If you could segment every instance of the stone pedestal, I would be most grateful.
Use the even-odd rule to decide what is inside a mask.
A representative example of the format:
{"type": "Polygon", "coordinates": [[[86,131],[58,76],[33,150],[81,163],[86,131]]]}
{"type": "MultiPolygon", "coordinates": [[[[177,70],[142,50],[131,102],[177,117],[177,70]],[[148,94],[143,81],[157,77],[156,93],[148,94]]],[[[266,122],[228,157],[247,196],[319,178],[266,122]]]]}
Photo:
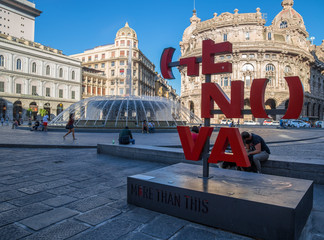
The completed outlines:
{"type": "Polygon", "coordinates": [[[197,177],[202,175],[202,166],[183,163],[173,165],[146,173],[128,177],[128,202],[144,208],[178,217],[199,223],[250,236],[265,239],[298,239],[311,211],[313,203],[313,181],[267,175],[221,169],[210,168],[211,179],[204,179],[197,177]]]}

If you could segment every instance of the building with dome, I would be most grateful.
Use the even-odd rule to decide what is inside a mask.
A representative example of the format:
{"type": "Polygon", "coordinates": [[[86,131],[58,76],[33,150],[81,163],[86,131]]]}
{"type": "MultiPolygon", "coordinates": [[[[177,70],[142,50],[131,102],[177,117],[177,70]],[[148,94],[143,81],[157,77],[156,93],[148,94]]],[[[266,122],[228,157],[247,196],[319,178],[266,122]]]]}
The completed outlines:
{"type": "Polygon", "coordinates": [[[83,98],[98,96],[112,95],[123,96],[133,95],[138,96],[155,96],[155,80],[156,76],[154,64],[140,51],[136,32],[131,28],[129,26],[127,22],[126,22],[125,26],[117,31],[115,40],[113,44],[98,46],[92,49],[70,56],[82,61],[82,66],[98,70],[97,76],[92,70],[92,74],[84,73],[83,75],[82,86],[83,98]],[[131,76],[131,79],[127,78],[127,76],[131,76]],[[105,77],[101,76],[104,72],[105,77]],[[130,84],[133,87],[130,89],[130,84]]]}
{"type": "MultiPolygon", "coordinates": [[[[213,17],[205,21],[201,21],[195,10],[190,20],[190,26],[185,29],[180,45],[181,49],[181,58],[202,56],[202,40],[211,39],[216,43],[227,41],[233,42],[233,53],[214,57],[216,62],[230,61],[233,66],[233,72],[229,74],[212,75],[212,82],[218,83],[229,97],[230,95],[231,80],[243,80],[245,84],[244,99],[244,109],[249,109],[249,97],[251,84],[255,78],[266,78],[270,80],[267,87],[265,97],[265,106],[269,109],[284,109],[288,107],[289,93],[287,85],[284,79],[285,76],[299,76],[304,86],[304,105],[301,117],[311,120],[323,119],[324,103],[324,40],[320,46],[312,45],[302,17],[293,7],[294,0],[282,0],[282,9],[273,20],[270,26],[265,26],[266,22],[259,7],[255,13],[240,13],[236,8],[233,13],[226,12],[219,15],[215,12],[213,17]]],[[[180,67],[181,79],[181,102],[193,112],[200,117],[201,91],[201,84],[204,80],[204,76],[194,77],[186,76],[187,67],[180,67]]],[[[212,122],[217,123],[226,116],[216,115],[212,122]]],[[[272,115],[272,119],[279,119],[283,115],[272,115]]],[[[253,115],[245,115],[244,119],[253,119],[253,115]]]]}

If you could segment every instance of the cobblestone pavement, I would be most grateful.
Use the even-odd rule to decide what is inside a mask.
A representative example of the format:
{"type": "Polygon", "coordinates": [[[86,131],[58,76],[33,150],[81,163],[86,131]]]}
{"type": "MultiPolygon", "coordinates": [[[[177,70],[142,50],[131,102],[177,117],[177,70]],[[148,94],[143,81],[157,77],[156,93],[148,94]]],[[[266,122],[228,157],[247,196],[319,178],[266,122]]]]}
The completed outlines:
{"type": "MultiPolygon", "coordinates": [[[[165,165],[158,163],[146,161],[137,161],[97,154],[95,149],[6,148],[0,148],[0,239],[104,239],[138,239],[142,240],[151,239],[191,240],[196,239],[251,239],[246,237],[204,226],[130,205],[126,202],[126,177],[164,167],[165,165]]],[[[323,135],[324,131],[315,129],[281,130],[265,128],[256,128],[252,131],[264,136],[268,142],[316,138],[297,142],[275,143],[270,143],[272,152],[298,157],[314,157],[324,160],[323,135]]],[[[64,132],[33,132],[0,127],[0,144],[6,144],[10,143],[23,144],[82,145],[95,145],[99,143],[110,143],[117,133],[75,133],[78,139],[75,143],[71,139],[64,142],[61,138],[64,132]]],[[[315,185],[314,200],[314,207],[311,216],[313,239],[324,239],[323,231],[324,227],[324,185],[315,185]]],[[[155,134],[134,134],[138,144],[163,145],[175,145],[180,144],[176,133],[157,133],[155,134]]]]}

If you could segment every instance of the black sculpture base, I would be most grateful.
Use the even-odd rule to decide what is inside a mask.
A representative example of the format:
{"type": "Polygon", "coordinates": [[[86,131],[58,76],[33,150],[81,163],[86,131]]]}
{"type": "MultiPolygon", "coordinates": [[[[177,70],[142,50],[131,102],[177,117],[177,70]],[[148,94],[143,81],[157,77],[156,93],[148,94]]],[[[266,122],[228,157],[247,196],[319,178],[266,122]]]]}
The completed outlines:
{"type": "Polygon", "coordinates": [[[128,189],[128,203],[195,222],[254,237],[265,239],[298,239],[311,211],[313,203],[313,181],[305,180],[221,169],[210,168],[211,179],[206,179],[199,178],[202,172],[202,166],[180,163],[146,173],[128,177],[127,181],[128,189]]]}

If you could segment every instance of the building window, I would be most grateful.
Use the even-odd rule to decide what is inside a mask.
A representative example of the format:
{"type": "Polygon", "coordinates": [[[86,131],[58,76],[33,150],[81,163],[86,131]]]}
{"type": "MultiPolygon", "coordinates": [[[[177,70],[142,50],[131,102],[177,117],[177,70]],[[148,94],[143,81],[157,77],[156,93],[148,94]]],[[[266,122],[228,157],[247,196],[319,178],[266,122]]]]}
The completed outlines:
{"type": "Polygon", "coordinates": [[[17,94],[21,94],[21,84],[18,84],[17,82],[16,87],[16,92],[17,94]]]}
{"type": "Polygon", "coordinates": [[[133,70],[133,75],[135,78],[136,74],[136,70],[133,70]]]}
{"type": "Polygon", "coordinates": [[[120,55],[121,57],[125,56],[125,51],[120,51],[120,55]]]}
{"type": "Polygon", "coordinates": [[[122,78],[119,83],[122,85],[124,84],[124,80],[122,78]]]}
{"type": "Polygon", "coordinates": [[[0,55],[0,67],[4,67],[4,56],[2,55],[0,55]]]}
{"type": "Polygon", "coordinates": [[[289,42],[290,38],[290,36],[288,34],[286,37],[286,41],[289,42]]]}
{"type": "Polygon", "coordinates": [[[267,64],[266,66],[266,70],[267,72],[271,71],[275,71],[275,69],[274,65],[270,64],[267,64]]]}
{"type": "Polygon", "coordinates": [[[229,86],[229,81],[228,77],[224,77],[222,80],[223,84],[225,87],[228,86],[229,86]]]}
{"type": "Polygon", "coordinates": [[[72,71],[72,80],[75,80],[75,71],[72,71]]]}
{"type": "Polygon", "coordinates": [[[34,61],[32,64],[32,73],[36,73],[36,63],[34,61]]]}
{"type": "Polygon", "coordinates": [[[265,57],[266,58],[270,58],[270,54],[266,54],[265,57]]]}
{"type": "Polygon", "coordinates": [[[37,86],[32,86],[32,95],[37,95],[37,86]]]}
{"type": "Polygon", "coordinates": [[[91,61],[91,56],[88,56],[88,61],[91,61]]]}
{"type": "Polygon", "coordinates": [[[133,57],[136,58],[137,57],[137,53],[135,52],[133,52],[133,57]]]}
{"type": "Polygon", "coordinates": [[[59,70],[59,77],[62,78],[63,76],[63,69],[61,67],[59,70]]]}
{"type": "Polygon", "coordinates": [[[16,69],[19,70],[23,69],[22,68],[22,64],[21,59],[17,59],[16,65],[16,69]]]}
{"type": "Polygon", "coordinates": [[[118,41],[116,41],[116,46],[118,46],[118,41]]]}
{"type": "Polygon", "coordinates": [[[134,42],[133,45],[134,48],[136,48],[136,42],[134,42]]]}
{"type": "Polygon", "coordinates": [[[242,54],[242,58],[247,58],[247,54],[242,54]]]}
{"type": "Polygon", "coordinates": [[[72,99],[75,99],[75,91],[72,91],[72,99]]]}
{"type": "Polygon", "coordinates": [[[82,57],[82,62],[85,62],[85,57],[82,57]]]}
{"type": "Polygon", "coordinates": [[[114,95],[114,89],[110,89],[110,95],[114,95]]]}
{"type": "Polygon", "coordinates": [[[105,54],[102,54],[101,59],[105,59],[105,54]]]}
{"type": "Polygon", "coordinates": [[[46,88],[46,96],[49,97],[50,97],[50,88],[46,88]]]}
{"type": "Polygon", "coordinates": [[[250,58],[254,58],[256,56],[254,54],[250,54],[249,57],[250,58]]]}
{"type": "Polygon", "coordinates": [[[115,74],[115,70],[111,70],[111,76],[114,76],[115,74]]]}
{"type": "Polygon", "coordinates": [[[121,41],[120,45],[123,46],[125,46],[125,40],[121,40],[121,41]]]}
{"type": "Polygon", "coordinates": [[[124,76],[124,69],[120,69],[120,76],[124,76]]]}
{"type": "Polygon", "coordinates": [[[125,65],[125,61],[120,61],[120,65],[125,65]]]}
{"type": "Polygon", "coordinates": [[[59,89],[59,98],[63,98],[63,89],[59,89]]]}
{"type": "Polygon", "coordinates": [[[123,88],[119,88],[119,94],[122,95],[124,94],[124,89],[123,88]]]}
{"type": "Polygon", "coordinates": [[[246,40],[250,40],[250,36],[249,32],[246,32],[245,34],[245,38],[246,40]]]}
{"type": "Polygon", "coordinates": [[[48,64],[46,67],[46,75],[50,75],[50,66],[48,64]]]}
{"type": "Polygon", "coordinates": [[[98,64],[95,64],[95,69],[98,69],[98,64]]]}
{"type": "Polygon", "coordinates": [[[223,41],[227,41],[227,34],[224,34],[223,37],[223,41]]]}
{"type": "Polygon", "coordinates": [[[102,63],[101,66],[101,68],[105,68],[105,63],[102,63]]]}
{"type": "Polygon", "coordinates": [[[115,52],[113,52],[115,51],[111,52],[111,57],[114,58],[115,56],[115,52]]]}
{"type": "Polygon", "coordinates": [[[95,55],[95,60],[98,60],[98,55],[95,55]]]}
{"type": "Polygon", "coordinates": [[[272,35],[270,31],[268,34],[268,40],[271,40],[272,39],[272,35]]]}
{"type": "Polygon", "coordinates": [[[288,26],[288,25],[287,21],[283,21],[280,23],[280,27],[281,29],[289,27],[288,26]]]}
{"type": "Polygon", "coordinates": [[[127,46],[130,46],[130,40],[127,40],[127,46]]]}
{"type": "Polygon", "coordinates": [[[112,61],[111,64],[112,67],[115,66],[115,61],[112,61]]]}
{"type": "Polygon", "coordinates": [[[0,92],[4,92],[4,82],[0,82],[0,92]]]}

